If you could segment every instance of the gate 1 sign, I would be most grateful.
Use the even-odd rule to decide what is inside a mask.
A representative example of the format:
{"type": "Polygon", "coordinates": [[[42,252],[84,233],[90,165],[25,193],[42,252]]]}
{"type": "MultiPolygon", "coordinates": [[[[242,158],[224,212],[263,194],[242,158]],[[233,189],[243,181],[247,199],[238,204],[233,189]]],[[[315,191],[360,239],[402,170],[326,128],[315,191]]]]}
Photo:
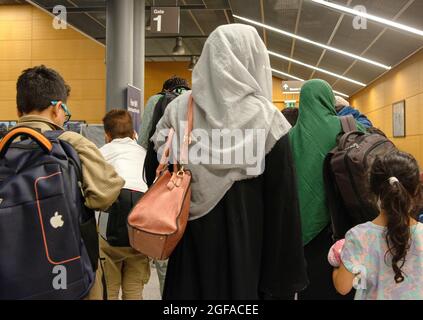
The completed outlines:
{"type": "Polygon", "coordinates": [[[150,25],[151,23],[151,33],[174,34],[179,34],[180,22],[180,7],[152,7],[151,10],[150,25]]]}
{"type": "Polygon", "coordinates": [[[134,130],[139,134],[140,125],[141,121],[141,91],[140,89],[130,85],[128,85],[127,94],[127,111],[131,114],[133,122],[134,130]]]}

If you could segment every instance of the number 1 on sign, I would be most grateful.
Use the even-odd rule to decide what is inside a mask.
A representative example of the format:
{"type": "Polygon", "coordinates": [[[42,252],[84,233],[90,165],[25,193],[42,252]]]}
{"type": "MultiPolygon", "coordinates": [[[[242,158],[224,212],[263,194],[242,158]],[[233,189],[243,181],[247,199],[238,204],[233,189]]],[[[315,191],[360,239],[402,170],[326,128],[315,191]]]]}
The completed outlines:
{"type": "Polygon", "coordinates": [[[162,15],[158,15],[157,17],[152,20],[157,21],[157,32],[161,32],[161,25],[162,19],[162,15]]]}

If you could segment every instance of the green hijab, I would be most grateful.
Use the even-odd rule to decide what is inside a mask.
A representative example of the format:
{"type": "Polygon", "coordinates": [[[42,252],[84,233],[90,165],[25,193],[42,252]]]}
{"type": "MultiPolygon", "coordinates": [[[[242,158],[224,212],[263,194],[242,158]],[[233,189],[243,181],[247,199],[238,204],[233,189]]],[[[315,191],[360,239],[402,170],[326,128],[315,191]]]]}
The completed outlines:
{"type": "Polygon", "coordinates": [[[300,205],[301,221],[302,219],[303,244],[305,245],[315,238],[330,222],[330,215],[325,202],[325,196],[323,174],[323,166],[324,160],[328,152],[332,150],[336,145],[336,139],[341,130],[341,124],[335,110],[335,98],[331,87],[326,81],[320,80],[310,80],[305,83],[301,89],[300,100],[299,115],[297,123],[291,130],[289,134],[297,175],[297,182],[300,205]]]}

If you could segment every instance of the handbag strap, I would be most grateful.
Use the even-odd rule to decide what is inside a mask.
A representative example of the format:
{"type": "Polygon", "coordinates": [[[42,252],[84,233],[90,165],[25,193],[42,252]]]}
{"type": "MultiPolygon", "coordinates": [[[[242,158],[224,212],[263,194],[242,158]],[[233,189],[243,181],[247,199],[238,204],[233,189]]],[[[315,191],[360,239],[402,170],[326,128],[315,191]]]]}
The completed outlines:
{"type": "MultiPolygon", "coordinates": [[[[181,150],[180,164],[188,164],[188,148],[192,141],[191,136],[192,131],[193,127],[193,106],[194,102],[191,94],[189,98],[189,103],[187,113],[187,124],[185,128],[182,147],[181,150]]],[[[172,149],[172,142],[175,132],[175,131],[172,127],[167,138],[166,143],[159,165],[156,170],[156,178],[160,175],[167,166],[172,149]]],[[[177,172],[177,161],[174,157],[174,167],[177,172]]]]}
{"type": "Polygon", "coordinates": [[[163,153],[162,154],[161,159],[158,166],[156,170],[156,177],[160,176],[162,172],[166,169],[168,162],[169,157],[171,149],[172,140],[175,132],[173,128],[171,128],[168,135],[163,153]]]}
{"type": "Polygon", "coordinates": [[[193,124],[193,99],[192,95],[190,95],[187,113],[187,119],[188,123],[185,127],[185,129],[182,147],[181,152],[181,163],[183,164],[187,164],[188,162],[188,153],[189,145],[190,145],[192,141],[191,132],[192,134],[193,124]]]}

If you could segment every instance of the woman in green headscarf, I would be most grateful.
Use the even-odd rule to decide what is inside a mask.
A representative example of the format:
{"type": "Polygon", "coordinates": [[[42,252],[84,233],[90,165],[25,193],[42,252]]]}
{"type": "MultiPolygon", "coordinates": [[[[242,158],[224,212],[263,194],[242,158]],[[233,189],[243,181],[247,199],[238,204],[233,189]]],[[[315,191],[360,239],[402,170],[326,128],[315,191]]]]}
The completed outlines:
{"type": "Polygon", "coordinates": [[[303,299],[333,299],[340,298],[333,286],[331,277],[332,269],[327,260],[327,253],[332,244],[330,229],[330,215],[326,205],[323,175],[323,165],[325,157],[336,145],[336,138],[342,131],[340,122],[335,109],[335,98],[331,86],[324,80],[310,80],[305,83],[301,89],[299,115],[296,125],[289,133],[292,150],[297,173],[297,182],[300,205],[300,209],[302,224],[303,241],[307,263],[307,267],[310,285],[298,298],[303,299]]]}

